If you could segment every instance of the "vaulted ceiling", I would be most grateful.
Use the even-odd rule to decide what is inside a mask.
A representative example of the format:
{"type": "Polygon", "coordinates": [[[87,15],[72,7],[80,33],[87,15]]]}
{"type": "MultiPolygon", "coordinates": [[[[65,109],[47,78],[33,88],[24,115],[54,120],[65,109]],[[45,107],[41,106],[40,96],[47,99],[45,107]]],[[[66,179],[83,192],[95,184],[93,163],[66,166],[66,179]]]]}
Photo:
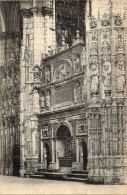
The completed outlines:
{"type": "Polygon", "coordinates": [[[20,23],[20,16],[19,18],[20,10],[20,4],[19,2],[11,1],[12,2],[7,1],[1,2],[0,0],[0,32],[7,32],[11,33],[14,32],[19,29],[20,23]]]}

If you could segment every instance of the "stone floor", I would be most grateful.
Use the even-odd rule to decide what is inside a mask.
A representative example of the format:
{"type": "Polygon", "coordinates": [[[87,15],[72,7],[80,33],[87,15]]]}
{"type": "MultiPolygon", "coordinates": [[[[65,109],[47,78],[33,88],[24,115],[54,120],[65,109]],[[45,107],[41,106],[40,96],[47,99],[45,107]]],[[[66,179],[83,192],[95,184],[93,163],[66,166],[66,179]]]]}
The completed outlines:
{"type": "Polygon", "coordinates": [[[127,186],[125,185],[112,185],[114,186],[108,185],[92,185],[79,182],[63,181],[50,180],[42,179],[28,178],[24,178],[9,176],[0,176],[0,195],[7,194],[7,195],[12,194],[10,195],[21,194],[56,194],[101,194],[115,194],[113,195],[120,194],[127,194],[127,186]]]}

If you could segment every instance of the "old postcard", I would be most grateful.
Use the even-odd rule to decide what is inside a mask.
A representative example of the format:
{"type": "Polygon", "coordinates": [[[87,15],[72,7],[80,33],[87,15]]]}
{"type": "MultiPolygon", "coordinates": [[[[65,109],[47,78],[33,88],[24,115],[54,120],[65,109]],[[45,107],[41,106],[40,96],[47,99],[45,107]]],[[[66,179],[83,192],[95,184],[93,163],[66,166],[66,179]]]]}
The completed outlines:
{"type": "Polygon", "coordinates": [[[127,194],[127,86],[127,0],[0,0],[0,175],[0,194],[93,194],[127,194]]]}

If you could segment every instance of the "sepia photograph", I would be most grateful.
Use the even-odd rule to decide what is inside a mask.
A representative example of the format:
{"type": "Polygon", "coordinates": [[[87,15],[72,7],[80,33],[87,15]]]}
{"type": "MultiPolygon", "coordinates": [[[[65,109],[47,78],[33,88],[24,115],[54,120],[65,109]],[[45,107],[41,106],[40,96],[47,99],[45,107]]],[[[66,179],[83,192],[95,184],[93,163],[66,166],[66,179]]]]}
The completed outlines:
{"type": "Polygon", "coordinates": [[[127,0],[0,0],[0,195],[60,195],[68,194],[72,195],[84,194],[99,195],[109,194],[118,195],[123,194],[127,195],[127,0]]]}

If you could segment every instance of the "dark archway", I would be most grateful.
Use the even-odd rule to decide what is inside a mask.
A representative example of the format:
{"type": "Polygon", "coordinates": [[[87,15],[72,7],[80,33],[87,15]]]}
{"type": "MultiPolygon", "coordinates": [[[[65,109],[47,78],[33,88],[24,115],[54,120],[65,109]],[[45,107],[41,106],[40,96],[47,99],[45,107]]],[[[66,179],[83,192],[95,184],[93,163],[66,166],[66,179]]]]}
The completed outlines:
{"type": "Polygon", "coordinates": [[[20,164],[20,149],[19,145],[14,145],[13,150],[12,148],[12,153],[13,167],[13,175],[15,176],[19,176],[20,164]]]}
{"type": "Polygon", "coordinates": [[[69,129],[66,125],[63,125],[59,126],[59,127],[56,134],[57,138],[57,151],[59,162],[59,167],[71,167],[72,165],[72,150],[71,137],[71,133],[69,129]]]}
{"type": "Polygon", "coordinates": [[[45,153],[44,154],[45,160],[45,168],[48,169],[50,164],[50,148],[48,144],[49,143],[45,143],[44,147],[45,151],[44,149],[45,153]]]}
{"type": "Polygon", "coordinates": [[[87,148],[87,143],[84,141],[82,141],[80,147],[80,162],[83,170],[86,170],[87,168],[87,164],[88,160],[87,159],[88,155],[87,148]]]}

